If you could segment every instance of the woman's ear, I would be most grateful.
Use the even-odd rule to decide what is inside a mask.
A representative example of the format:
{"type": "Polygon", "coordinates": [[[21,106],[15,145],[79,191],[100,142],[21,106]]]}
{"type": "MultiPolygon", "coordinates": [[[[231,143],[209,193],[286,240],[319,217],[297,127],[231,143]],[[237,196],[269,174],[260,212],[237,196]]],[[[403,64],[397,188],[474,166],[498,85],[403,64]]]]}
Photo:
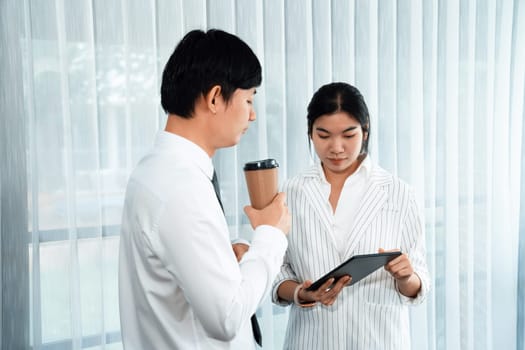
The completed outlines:
{"type": "Polygon", "coordinates": [[[221,92],[221,86],[219,85],[214,85],[208,92],[205,97],[206,97],[206,103],[209,110],[214,114],[217,112],[217,104],[216,106],[217,98],[220,96],[221,92]]]}

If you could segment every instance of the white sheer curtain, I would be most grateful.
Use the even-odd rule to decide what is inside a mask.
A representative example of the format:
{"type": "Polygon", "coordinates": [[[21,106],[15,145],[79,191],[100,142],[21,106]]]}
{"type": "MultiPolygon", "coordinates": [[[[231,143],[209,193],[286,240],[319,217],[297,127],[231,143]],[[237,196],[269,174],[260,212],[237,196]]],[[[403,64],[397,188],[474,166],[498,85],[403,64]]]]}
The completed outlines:
{"type": "MultiPolygon", "coordinates": [[[[345,81],[356,85],[366,97],[371,114],[371,155],[381,165],[415,186],[426,220],[428,261],[433,279],[433,290],[425,304],[413,309],[413,349],[525,349],[525,241],[524,180],[525,2],[517,0],[442,1],[316,0],[219,1],[207,0],[123,0],[119,1],[9,0],[2,2],[2,11],[16,11],[17,16],[2,15],[2,28],[20,28],[18,33],[2,36],[2,75],[23,82],[23,110],[8,108],[7,102],[20,97],[9,90],[15,80],[1,79],[3,126],[0,135],[7,141],[15,121],[11,114],[23,121],[22,148],[3,142],[2,162],[27,178],[27,187],[16,187],[27,200],[21,216],[2,215],[1,267],[5,275],[8,238],[27,234],[5,229],[13,226],[13,221],[27,216],[28,246],[20,245],[29,255],[29,278],[23,263],[17,279],[30,282],[30,324],[20,321],[24,330],[18,334],[7,326],[15,306],[2,302],[2,348],[9,349],[19,334],[30,334],[28,341],[37,349],[121,349],[117,293],[117,259],[120,216],[127,176],[165,122],[158,96],[162,68],[180,38],[190,29],[220,28],[237,34],[252,46],[263,63],[264,80],[255,100],[258,118],[237,147],[220,151],[215,159],[232,237],[251,235],[241,207],[248,202],[242,171],[243,162],[270,157],[279,160],[281,181],[307,167],[312,162],[306,134],[306,106],[314,90],[330,81],[345,81]],[[14,151],[20,154],[16,160],[7,157],[14,151]]],[[[263,329],[265,349],[281,349],[288,311],[266,302],[258,312],[263,329]]],[[[13,213],[5,201],[11,178],[2,165],[2,213],[13,213]]],[[[12,275],[1,283],[5,296],[13,295],[12,275]]]]}

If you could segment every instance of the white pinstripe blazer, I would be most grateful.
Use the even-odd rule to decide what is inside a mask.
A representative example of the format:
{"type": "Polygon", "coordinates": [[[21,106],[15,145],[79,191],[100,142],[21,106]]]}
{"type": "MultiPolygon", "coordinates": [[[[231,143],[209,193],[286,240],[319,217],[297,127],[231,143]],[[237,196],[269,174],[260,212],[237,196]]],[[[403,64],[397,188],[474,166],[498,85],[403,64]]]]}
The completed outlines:
{"type": "Polygon", "coordinates": [[[422,280],[422,289],[415,299],[405,297],[398,292],[394,279],[384,269],[380,269],[352,286],[344,288],[333,305],[329,307],[318,304],[312,308],[299,308],[292,304],[285,339],[285,349],[324,349],[328,350],[349,349],[371,350],[376,349],[410,349],[410,337],[408,305],[420,303],[428,292],[430,284],[425,254],[425,246],[422,223],[413,192],[409,186],[374,164],[370,173],[370,182],[357,213],[346,246],[338,250],[332,232],[333,213],[321,190],[321,167],[318,165],[286,182],[282,188],[287,194],[287,201],[292,217],[292,227],[288,237],[289,244],[281,270],[273,285],[272,298],[275,303],[282,305],[290,305],[277,298],[277,287],[285,280],[303,281],[309,279],[314,281],[353,255],[375,253],[381,247],[387,249],[400,248],[402,252],[407,252],[415,271],[422,280]]]}

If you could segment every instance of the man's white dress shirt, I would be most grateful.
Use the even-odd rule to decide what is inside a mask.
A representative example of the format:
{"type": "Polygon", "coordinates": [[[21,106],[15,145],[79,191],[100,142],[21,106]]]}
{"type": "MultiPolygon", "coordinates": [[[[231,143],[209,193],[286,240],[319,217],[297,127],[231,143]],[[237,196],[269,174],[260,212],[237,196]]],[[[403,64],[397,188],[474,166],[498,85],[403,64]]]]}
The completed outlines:
{"type": "Polygon", "coordinates": [[[256,228],[250,248],[239,264],[232,249],[227,224],[212,184],[213,164],[206,152],[195,144],[177,135],[163,131],[158,134],[153,150],[142,159],[129,179],[123,213],[119,262],[119,299],[122,339],[125,349],[255,349],[250,320],[279,270],[287,244],[286,236],[277,228],[263,225],[256,228]]]}

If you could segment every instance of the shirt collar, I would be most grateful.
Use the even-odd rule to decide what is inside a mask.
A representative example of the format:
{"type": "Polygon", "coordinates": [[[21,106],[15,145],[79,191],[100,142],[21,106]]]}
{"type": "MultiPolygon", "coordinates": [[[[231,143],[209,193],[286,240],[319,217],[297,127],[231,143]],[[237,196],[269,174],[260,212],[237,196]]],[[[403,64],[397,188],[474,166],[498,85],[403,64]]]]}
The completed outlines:
{"type": "MultiPolygon", "coordinates": [[[[365,176],[365,178],[369,178],[371,173],[372,167],[372,162],[369,155],[367,154],[359,166],[356,170],[351,176],[353,176],[361,172],[363,172],[365,176]]],[[[319,177],[322,182],[327,183],[326,177],[320,161],[319,160],[316,162],[315,169],[315,174],[319,177]]]]}
{"type": "Polygon", "coordinates": [[[364,171],[365,175],[368,178],[370,176],[372,168],[372,162],[370,156],[367,154],[361,163],[357,171],[364,171]]]}
{"type": "Polygon", "coordinates": [[[199,146],[193,142],[183,137],[173,133],[162,130],[156,135],[155,146],[160,152],[172,153],[176,153],[178,157],[182,158],[193,163],[200,168],[211,181],[214,171],[214,167],[211,159],[207,153],[199,146]]]}

